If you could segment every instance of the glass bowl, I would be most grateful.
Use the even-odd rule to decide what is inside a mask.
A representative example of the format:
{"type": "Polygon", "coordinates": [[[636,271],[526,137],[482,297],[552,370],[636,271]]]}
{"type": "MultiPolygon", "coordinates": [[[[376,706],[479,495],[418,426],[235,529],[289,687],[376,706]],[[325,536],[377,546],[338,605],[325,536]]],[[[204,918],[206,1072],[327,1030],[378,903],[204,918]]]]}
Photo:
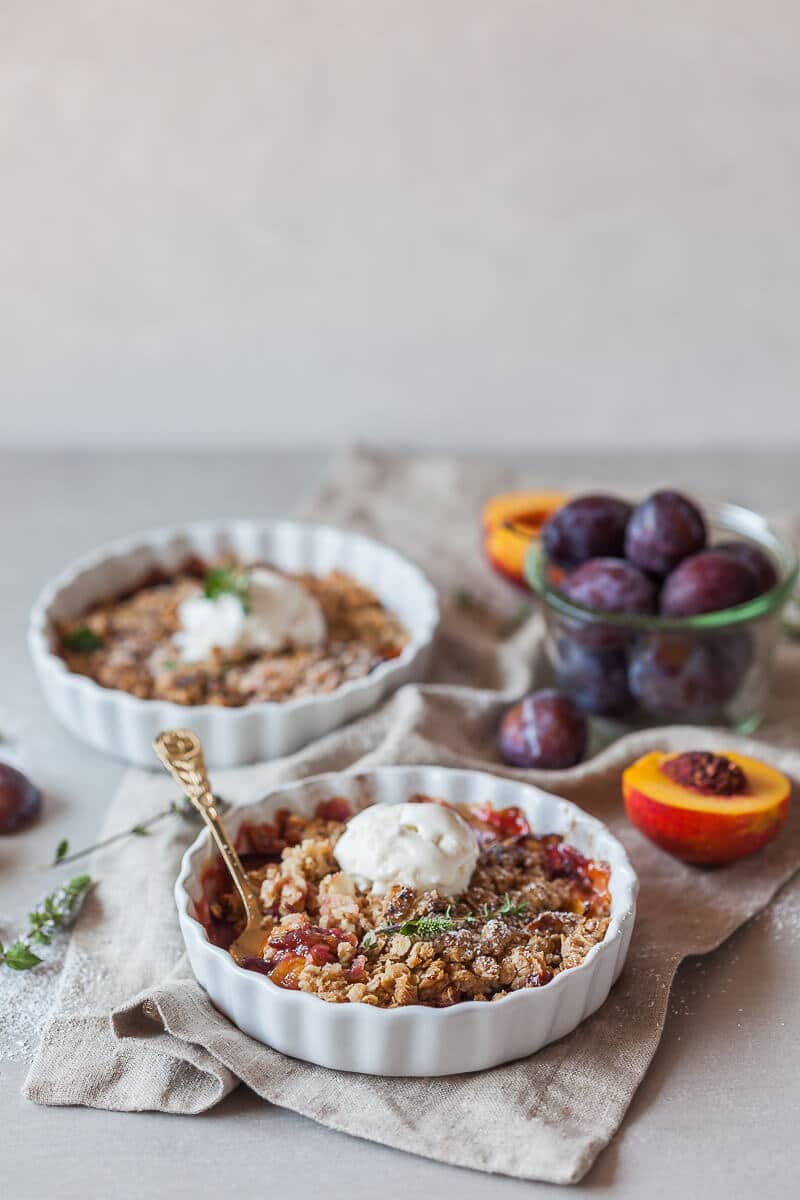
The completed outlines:
{"type": "Polygon", "coordinates": [[[798,559],[794,545],[759,514],[733,503],[703,502],[710,543],[736,539],[756,545],[768,554],[776,569],[779,581],[771,590],[740,606],[685,618],[668,618],[605,613],[576,604],[558,591],[558,572],[548,565],[541,542],[532,543],[526,559],[526,579],[542,603],[546,628],[546,655],[556,684],[586,711],[634,726],[674,723],[726,725],[749,734],[761,723],[767,701],[774,650],[781,634],[781,615],[798,578],[798,559]]]}

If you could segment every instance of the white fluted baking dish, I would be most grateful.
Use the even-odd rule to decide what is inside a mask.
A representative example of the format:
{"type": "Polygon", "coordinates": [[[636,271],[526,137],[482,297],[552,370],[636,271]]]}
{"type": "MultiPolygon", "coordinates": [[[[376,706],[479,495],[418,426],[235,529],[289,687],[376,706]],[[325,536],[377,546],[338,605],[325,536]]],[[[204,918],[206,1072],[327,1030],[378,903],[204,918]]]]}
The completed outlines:
{"type": "Polygon", "coordinates": [[[44,588],[32,609],[29,628],[29,649],[47,701],[55,714],[75,735],[99,749],[141,766],[154,767],[153,738],[164,728],[187,725],[201,737],[209,764],[218,768],[288,755],[310,741],[367,712],[399,686],[425,677],[439,614],[435,590],[419,568],[393,550],[365,536],[329,527],[291,522],[243,519],[212,521],[159,529],[117,541],[78,560],[44,588]],[[383,663],[364,678],[348,681],[332,692],[279,702],[260,702],[235,709],[209,705],[182,706],[163,700],[142,699],[120,690],[106,688],[70,670],[55,651],[55,622],[75,619],[96,603],[133,589],[155,567],[172,572],[194,554],[207,559],[230,552],[246,561],[263,560],[290,571],[322,574],[340,567],[376,593],[409,631],[410,641],[398,657],[383,663]]]}
{"type": "Polygon", "coordinates": [[[499,809],[515,805],[523,809],[535,834],[558,833],[585,854],[610,863],[611,920],[605,939],[590,949],[582,964],[558,974],[546,987],[521,990],[491,1003],[468,1001],[443,1009],[410,1006],[387,1010],[356,1003],[333,1004],[314,995],[280,988],[267,977],[238,967],[227,951],[211,944],[195,915],[195,902],[202,898],[200,872],[207,855],[207,834],[201,834],[185,854],[175,889],[180,924],[193,972],[217,1008],[247,1034],[288,1055],[334,1069],[388,1076],[438,1076],[483,1069],[528,1055],[567,1034],[603,1004],[622,969],[633,930],[638,882],[624,849],[602,823],[565,800],[532,786],[478,772],[426,766],[380,767],[362,774],[329,774],[284,787],[256,803],[229,811],[225,823],[234,836],[242,820],[268,820],[282,806],[309,817],[321,800],[340,795],[360,806],[368,798],[377,803],[399,803],[418,792],[462,804],[488,803],[499,809]]]}

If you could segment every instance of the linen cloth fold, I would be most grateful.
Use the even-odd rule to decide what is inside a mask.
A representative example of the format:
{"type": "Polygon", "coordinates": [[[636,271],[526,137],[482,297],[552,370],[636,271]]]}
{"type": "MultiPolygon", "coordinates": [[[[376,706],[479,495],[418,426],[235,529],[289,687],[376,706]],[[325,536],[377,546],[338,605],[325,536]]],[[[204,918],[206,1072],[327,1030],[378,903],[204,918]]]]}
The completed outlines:
{"type": "MultiPolygon", "coordinates": [[[[25,1095],[39,1104],[78,1104],[128,1111],[202,1112],[214,1105],[242,1081],[265,1099],[308,1116],[331,1128],[455,1165],[566,1184],[580,1179],[617,1129],[661,1038],[672,978],[683,956],[711,951],[764,906],[800,865],[800,814],[796,799],[783,835],[754,858],[709,872],[685,866],[663,854],[628,825],[621,802],[620,771],[647,749],[729,748],[758,755],[800,781],[800,647],[782,647],[763,742],[685,726],[628,734],[579,767],[563,772],[514,771],[498,763],[494,742],[498,717],[506,704],[529,687],[542,640],[539,619],[531,616],[511,637],[502,637],[503,615],[513,611],[508,589],[493,579],[476,554],[477,513],[482,496],[516,483],[513,475],[477,465],[358,452],[342,460],[306,515],[370,532],[418,560],[439,586],[444,615],[429,683],[402,688],[383,708],[283,760],[215,774],[215,787],[234,803],[247,803],[282,783],[331,770],[361,770],[384,763],[433,763],[489,770],[553,789],[603,819],[626,846],[641,882],[638,918],[625,971],[604,1007],[567,1037],[530,1058],[479,1073],[440,1079],[384,1079],[330,1071],[282,1056],[243,1034],[215,1010],[190,974],[171,895],[181,856],[197,829],[176,817],[159,825],[149,838],[133,838],[97,854],[90,869],[99,883],[89,897],[67,953],[63,985],[25,1084],[25,1095]]],[[[111,804],[102,833],[114,833],[165,808],[174,797],[174,786],[165,775],[130,770],[111,804]]]]}

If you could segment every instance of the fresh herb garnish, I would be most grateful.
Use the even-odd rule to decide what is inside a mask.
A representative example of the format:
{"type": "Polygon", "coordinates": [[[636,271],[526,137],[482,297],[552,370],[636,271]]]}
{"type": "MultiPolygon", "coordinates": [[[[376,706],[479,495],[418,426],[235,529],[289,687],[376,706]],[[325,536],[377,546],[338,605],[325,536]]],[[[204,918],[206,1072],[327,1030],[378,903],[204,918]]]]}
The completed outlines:
{"type": "Polygon", "coordinates": [[[508,894],[506,892],[503,905],[498,909],[494,910],[490,910],[488,905],[484,905],[483,916],[486,921],[505,916],[515,917],[525,915],[529,906],[527,901],[523,901],[516,903],[512,903],[508,894]]]}
{"type": "Polygon", "coordinates": [[[0,945],[0,963],[18,971],[27,970],[39,964],[42,960],[40,956],[36,955],[24,941],[20,939],[5,949],[0,945]]]}
{"type": "Polygon", "coordinates": [[[494,910],[485,905],[480,917],[472,914],[459,918],[452,917],[452,906],[448,906],[444,913],[425,915],[396,924],[381,926],[374,933],[368,932],[361,941],[361,949],[367,950],[375,946],[375,933],[398,933],[428,941],[446,933],[497,918],[522,916],[528,911],[528,901],[513,903],[506,892],[503,905],[494,910]]]}
{"type": "Polygon", "coordinates": [[[64,637],[64,643],[71,650],[81,653],[91,653],[102,647],[103,640],[86,625],[82,625],[67,633],[64,637]]]}
{"type": "Polygon", "coordinates": [[[54,934],[59,930],[66,928],[74,919],[92,883],[91,877],[85,873],[75,877],[45,898],[39,906],[29,914],[29,931],[5,949],[0,943],[0,963],[18,971],[27,970],[36,966],[43,960],[31,947],[31,943],[47,945],[51,943],[54,934]]]}
{"type": "MultiPolygon", "coordinates": [[[[444,914],[433,914],[406,921],[397,927],[387,926],[379,928],[379,932],[392,932],[396,931],[408,936],[412,935],[424,940],[431,940],[456,928],[456,923],[451,914],[451,906],[448,907],[444,914]]],[[[464,919],[466,923],[473,923],[477,918],[469,917],[464,919]]]]}
{"type": "MultiPolygon", "coordinates": [[[[147,836],[153,826],[170,816],[178,816],[191,821],[199,820],[198,814],[187,798],[183,797],[181,801],[173,801],[168,808],[143,821],[125,830],[75,852],[69,853],[69,845],[65,838],[60,842],[50,865],[69,864],[87,856],[97,850],[106,847],[130,836],[147,836]]],[[[227,802],[216,796],[217,807],[223,812],[228,806],[227,802]]]]}
{"type": "Polygon", "coordinates": [[[215,599],[224,594],[232,594],[239,599],[245,612],[249,612],[249,599],[248,595],[249,579],[247,572],[230,568],[213,568],[207,574],[204,581],[204,594],[207,598],[215,599]]]}

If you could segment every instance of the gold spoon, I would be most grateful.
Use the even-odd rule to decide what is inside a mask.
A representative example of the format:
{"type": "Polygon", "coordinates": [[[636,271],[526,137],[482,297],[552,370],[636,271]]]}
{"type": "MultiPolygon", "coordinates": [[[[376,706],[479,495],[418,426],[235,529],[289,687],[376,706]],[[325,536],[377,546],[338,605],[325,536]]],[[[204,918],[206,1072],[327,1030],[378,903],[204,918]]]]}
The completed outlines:
{"type": "Polygon", "coordinates": [[[247,918],[245,927],[228,949],[238,964],[246,957],[262,958],[267,936],[262,927],[262,915],[257,894],[223,825],[209,781],[200,740],[193,732],[185,730],[167,730],[160,733],[153,743],[156,754],[200,814],[220,852],[242,900],[247,918]]]}

